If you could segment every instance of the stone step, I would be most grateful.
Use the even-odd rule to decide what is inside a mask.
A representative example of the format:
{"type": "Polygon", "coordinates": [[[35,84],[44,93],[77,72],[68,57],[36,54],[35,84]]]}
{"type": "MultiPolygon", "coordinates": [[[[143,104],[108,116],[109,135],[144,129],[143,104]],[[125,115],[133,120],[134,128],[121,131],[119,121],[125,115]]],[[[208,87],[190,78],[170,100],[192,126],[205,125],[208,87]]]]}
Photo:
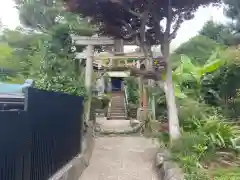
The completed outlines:
{"type": "Polygon", "coordinates": [[[122,103],[111,103],[111,106],[118,105],[119,106],[120,105],[124,106],[126,104],[122,103]]]}
{"type": "Polygon", "coordinates": [[[118,112],[125,111],[125,108],[111,108],[110,110],[111,112],[116,111],[118,112]]]}
{"type": "Polygon", "coordinates": [[[124,110],[118,111],[119,110],[114,110],[109,112],[112,114],[119,113],[124,113],[125,115],[125,111],[124,110]]]}
{"type": "Polygon", "coordinates": [[[111,106],[125,106],[125,104],[123,103],[111,103],[111,106]]]}
{"type": "Polygon", "coordinates": [[[111,109],[125,109],[125,107],[123,106],[112,106],[111,109]]]}
{"type": "Polygon", "coordinates": [[[117,113],[115,113],[111,112],[110,115],[113,116],[125,116],[125,112],[117,113]]]}
{"type": "Polygon", "coordinates": [[[123,105],[119,106],[121,105],[114,105],[116,106],[111,106],[111,108],[116,108],[125,109],[125,106],[123,105]]]}
{"type": "Polygon", "coordinates": [[[120,119],[125,120],[126,118],[126,116],[110,116],[110,119],[118,120],[122,120],[120,119]]]}
{"type": "Polygon", "coordinates": [[[100,118],[101,117],[105,117],[105,114],[95,114],[97,115],[95,116],[100,118]]]}
{"type": "Polygon", "coordinates": [[[126,104],[123,102],[111,102],[111,104],[126,104]]]}

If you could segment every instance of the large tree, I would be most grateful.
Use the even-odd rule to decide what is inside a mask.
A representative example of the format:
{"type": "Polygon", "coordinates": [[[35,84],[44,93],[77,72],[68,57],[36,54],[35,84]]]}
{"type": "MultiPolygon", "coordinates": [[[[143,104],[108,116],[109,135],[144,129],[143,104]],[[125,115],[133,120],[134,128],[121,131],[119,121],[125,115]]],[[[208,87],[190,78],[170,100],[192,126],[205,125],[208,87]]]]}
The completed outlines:
{"type": "MultiPolygon", "coordinates": [[[[35,48],[30,54],[34,54],[34,57],[38,59],[39,63],[38,70],[33,71],[34,75],[37,79],[36,83],[39,87],[50,90],[63,91],[70,93],[77,94],[81,93],[82,95],[84,85],[82,80],[83,71],[80,72],[78,60],[75,59],[75,55],[72,51],[73,44],[70,34],[79,34],[87,36],[91,36],[95,30],[93,26],[88,24],[87,20],[85,20],[78,15],[65,11],[62,1],[46,0],[15,0],[19,11],[21,23],[30,30],[25,36],[35,36],[39,35],[37,47],[29,46],[35,48]]],[[[30,47],[28,46],[23,48],[26,50],[30,47]]],[[[85,47],[82,47],[77,50],[81,50],[85,47]]],[[[30,64],[33,59],[31,58],[29,62],[30,64]]]]}
{"type": "Polygon", "coordinates": [[[101,0],[97,1],[93,0],[66,0],[70,10],[91,17],[93,21],[98,23],[101,27],[100,33],[109,35],[137,42],[142,49],[146,56],[147,64],[151,64],[151,54],[150,47],[153,45],[161,45],[161,50],[167,64],[165,90],[168,108],[168,110],[170,133],[172,139],[179,138],[180,134],[177,112],[172,81],[172,70],[170,62],[169,60],[168,62],[170,42],[176,35],[176,33],[183,21],[193,18],[195,12],[200,5],[207,5],[210,3],[216,3],[221,0],[186,0],[182,1],[176,0],[101,0]]]}
{"type": "Polygon", "coordinates": [[[199,34],[207,37],[221,44],[225,45],[229,45],[231,43],[232,35],[232,29],[228,26],[223,24],[217,23],[213,22],[215,21],[210,20],[205,23],[203,27],[200,31],[199,34]]]}
{"type": "Polygon", "coordinates": [[[238,45],[240,42],[240,1],[236,0],[223,0],[223,2],[225,5],[225,13],[228,18],[232,19],[232,23],[231,25],[233,32],[233,37],[231,41],[232,44],[238,45]]]}
{"type": "Polygon", "coordinates": [[[234,19],[233,23],[233,27],[236,32],[240,32],[240,1],[236,0],[223,0],[224,4],[226,5],[225,8],[225,12],[226,16],[232,19],[233,21],[234,19]]]}

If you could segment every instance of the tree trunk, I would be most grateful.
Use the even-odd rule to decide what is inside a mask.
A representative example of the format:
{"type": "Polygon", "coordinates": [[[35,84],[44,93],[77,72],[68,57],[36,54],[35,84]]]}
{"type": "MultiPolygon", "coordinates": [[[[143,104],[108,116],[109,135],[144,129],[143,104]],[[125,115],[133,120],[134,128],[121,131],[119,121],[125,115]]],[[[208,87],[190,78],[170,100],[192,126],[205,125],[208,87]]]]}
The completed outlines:
{"type": "MultiPolygon", "coordinates": [[[[164,84],[164,89],[166,97],[168,112],[169,133],[171,142],[174,140],[179,138],[181,134],[180,133],[179,123],[178,116],[177,108],[175,99],[174,88],[172,80],[172,69],[171,62],[169,58],[170,52],[170,34],[172,19],[172,0],[168,0],[168,13],[166,21],[166,29],[165,29],[163,42],[161,47],[161,51],[165,60],[166,66],[166,80],[164,84]]],[[[159,84],[160,86],[160,81],[159,84]]]]}
{"type": "Polygon", "coordinates": [[[164,48],[163,55],[165,59],[166,63],[166,79],[164,89],[166,97],[168,112],[169,131],[170,135],[171,141],[179,138],[180,136],[180,132],[178,116],[177,108],[175,99],[174,88],[172,80],[172,70],[171,63],[169,59],[170,49],[170,44],[171,43],[167,42],[164,44],[164,48]]]}

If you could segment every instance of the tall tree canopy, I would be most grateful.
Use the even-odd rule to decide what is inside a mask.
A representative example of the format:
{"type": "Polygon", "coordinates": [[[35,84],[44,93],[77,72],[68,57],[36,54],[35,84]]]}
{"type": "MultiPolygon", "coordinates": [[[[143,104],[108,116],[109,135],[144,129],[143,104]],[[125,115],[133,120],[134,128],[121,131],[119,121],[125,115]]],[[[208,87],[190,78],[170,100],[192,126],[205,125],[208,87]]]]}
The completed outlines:
{"type": "MultiPolygon", "coordinates": [[[[16,32],[9,32],[3,36],[4,38],[10,40],[9,43],[20,51],[16,52],[21,55],[21,60],[26,59],[27,64],[31,65],[34,61],[38,61],[38,65],[37,69],[32,70],[30,74],[31,77],[36,78],[36,85],[40,88],[50,90],[63,91],[74,94],[83,94],[84,85],[82,77],[83,74],[79,65],[78,60],[76,60],[74,52],[72,50],[73,44],[70,34],[78,34],[87,36],[91,36],[95,31],[95,27],[91,25],[79,15],[68,12],[65,11],[62,1],[46,0],[15,0],[19,11],[21,23],[31,30],[24,34],[21,30],[21,36],[16,32]],[[19,38],[19,42],[9,38],[15,35],[19,38]],[[22,42],[24,38],[26,42],[22,42]]],[[[79,48],[81,51],[84,47],[79,48]]]]}
{"type": "Polygon", "coordinates": [[[187,0],[183,1],[175,0],[170,1],[170,11],[171,17],[169,17],[169,1],[167,0],[121,0],[100,0],[96,2],[95,0],[66,0],[68,4],[68,8],[72,11],[74,11],[93,18],[92,20],[96,22],[101,25],[101,29],[100,33],[103,33],[109,35],[133,40],[137,37],[141,40],[151,45],[156,44],[163,44],[164,35],[167,34],[167,41],[169,41],[175,37],[177,31],[184,20],[188,20],[194,17],[194,13],[199,6],[203,5],[207,5],[211,3],[216,3],[220,0],[197,0],[193,2],[192,0],[187,0]],[[163,25],[159,22],[167,20],[167,22],[163,25]]]}
{"type": "Polygon", "coordinates": [[[232,40],[232,44],[237,45],[240,43],[240,1],[236,0],[223,0],[223,1],[225,5],[225,14],[230,18],[233,20],[231,25],[234,33],[232,40]]]}
{"type": "Polygon", "coordinates": [[[210,20],[205,23],[203,27],[200,31],[199,34],[203,36],[205,36],[221,44],[225,45],[229,45],[231,44],[232,36],[232,29],[228,26],[218,23],[213,22],[215,21],[210,20]]]}

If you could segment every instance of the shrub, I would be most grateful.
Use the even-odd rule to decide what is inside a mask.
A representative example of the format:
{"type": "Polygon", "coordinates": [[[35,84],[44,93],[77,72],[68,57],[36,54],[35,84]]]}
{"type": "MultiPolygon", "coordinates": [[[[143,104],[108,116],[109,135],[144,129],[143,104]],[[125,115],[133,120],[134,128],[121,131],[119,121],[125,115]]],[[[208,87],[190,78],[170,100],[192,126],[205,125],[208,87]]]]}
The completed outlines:
{"type": "Polygon", "coordinates": [[[190,118],[190,119],[192,118],[201,119],[205,117],[209,112],[209,108],[208,106],[193,99],[189,98],[186,98],[182,99],[178,99],[177,104],[178,104],[179,118],[180,122],[190,118]]]}
{"type": "Polygon", "coordinates": [[[203,124],[199,130],[199,131],[204,133],[208,138],[208,142],[214,146],[215,147],[219,149],[227,148],[234,149],[236,148],[233,141],[236,137],[236,133],[233,127],[225,122],[220,115],[212,115],[203,121],[203,124]]]}
{"type": "Polygon", "coordinates": [[[210,153],[208,150],[207,138],[203,134],[195,133],[183,133],[182,137],[175,142],[173,142],[173,144],[170,150],[171,150],[172,158],[181,166],[185,173],[184,179],[189,180],[208,180],[209,178],[205,172],[204,172],[200,163],[202,159],[210,153]]]}
{"type": "Polygon", "coordinates": [[[99,99],[97,98],[99,97],[93,96],[91,102],[92,100],[91,104],[92,102],[92,108],[96,109],[100,109],[101,107],[101,100],[99,99]]]}
{"type": "Polygon", "coordinates": [[[137,105],[139,101],[139,96],[138,83],[137,79],[133,77],[130,77],[126,79],[125,82],[125,83],[127,87],[128,102],[132,104],[133,104],[137,105]]]}
{"type": "Polygon", "coordinates": [[[137,118],[137,113],[138,105],[133,104],[129,103],[127,109],[128,117],[135,119],[137,118]]]}
{"type": "Polygon", "coordinates": [[[185,174],[184,177],[185,180],[210,180],[210,179],[207,174],[201,171],[198,170],[200,169],[195,169],[197,170],[193,170],[190,172],[185,174]]]}
{"type": "Polygon", "coordinates": [[[101,99],[102,106],[100,107],[103,109],[107,108],[109,104],[110,99],[109,95],[106,95],[106,94],[102,96],[101,99]]]}

